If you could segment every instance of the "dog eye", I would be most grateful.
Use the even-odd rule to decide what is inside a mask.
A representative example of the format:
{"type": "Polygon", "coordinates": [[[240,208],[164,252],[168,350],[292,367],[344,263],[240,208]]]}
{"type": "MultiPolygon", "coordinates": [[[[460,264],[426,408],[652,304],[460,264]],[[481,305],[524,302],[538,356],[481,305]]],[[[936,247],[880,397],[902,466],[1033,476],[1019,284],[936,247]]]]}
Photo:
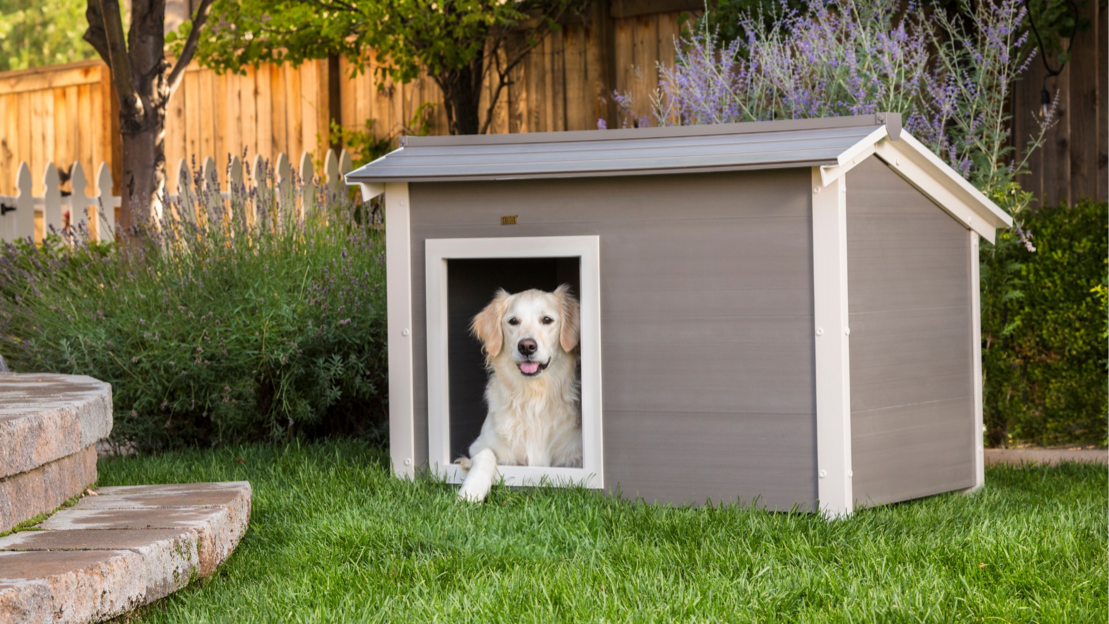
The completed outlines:
{"type": "Polygon", "coordinates": [[[542,320],[542,323],[546,325],[552,324],[554,322],[552,318],[548,316],[544,316],[542,320]]]}
{"type": "Polygon", "coordinates": [[[508,324],[514,326],[519,325],[519,321],[517,318],[513,317],[508,320],[508,324]]]}

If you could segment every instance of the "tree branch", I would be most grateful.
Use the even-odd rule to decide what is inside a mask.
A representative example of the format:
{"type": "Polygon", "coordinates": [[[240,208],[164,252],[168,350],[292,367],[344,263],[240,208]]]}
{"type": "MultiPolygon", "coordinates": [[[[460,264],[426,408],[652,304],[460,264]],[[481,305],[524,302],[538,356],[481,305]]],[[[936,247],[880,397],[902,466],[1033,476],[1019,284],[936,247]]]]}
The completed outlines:
{"type": "Polygon", "coordinates": [[[87,0],[86,18],[89,26],[82,38],[93,47],[104,62],[108,64],[110,57],[107,41],[102,19],[98,0],[87,0]]]}
{"type": "Polygon", "coordinates": [[[170,74],[167,82],[170,95],[174,93],[183,79],[186,68],[191,61],[194,55],[199,42],[200,33],[207,19],[212,0],[201,0],[192,21],[188,37],[183,47],[182,52],[170,74]]]}
{"type": "Polygon", "coordinates": [[[121,114],[132,119],[138,119],[144,117],[144,109],[142,101],[135,90],[125,36],[123,30],[119,4],[118,0],[99,0],[99,6],[108,57],[107,61],[120,105],[121,114]]]}

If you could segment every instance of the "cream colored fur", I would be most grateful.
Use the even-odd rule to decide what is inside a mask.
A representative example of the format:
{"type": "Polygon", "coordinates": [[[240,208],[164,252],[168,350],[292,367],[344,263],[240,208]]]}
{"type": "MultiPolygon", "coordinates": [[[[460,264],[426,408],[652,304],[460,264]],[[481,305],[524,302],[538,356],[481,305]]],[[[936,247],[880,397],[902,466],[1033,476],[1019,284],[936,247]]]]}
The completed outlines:
{"type": "Polygon", "coordinates": [[[580,387],[577,375],[576,355],[580,332],[579,307],[565,284],[552,293],[530,290],[511,295],[501,289],[487,307],[473,319],[472,331],[482,342],[490,375],[485,394],[489,411],[478,437],[469,449],[470,459],[459,461],[468,474],[459,492],[460,500],[483,501],[497,475],[497,465],[580,467],[582,463],[580,387]],[[523,367],[534,366],[534,361],[548,364],[534,376],[525,375],[523,367]],[[520,349],[521,342],[535,340],[535,353],[526,356],[520,349]]]}

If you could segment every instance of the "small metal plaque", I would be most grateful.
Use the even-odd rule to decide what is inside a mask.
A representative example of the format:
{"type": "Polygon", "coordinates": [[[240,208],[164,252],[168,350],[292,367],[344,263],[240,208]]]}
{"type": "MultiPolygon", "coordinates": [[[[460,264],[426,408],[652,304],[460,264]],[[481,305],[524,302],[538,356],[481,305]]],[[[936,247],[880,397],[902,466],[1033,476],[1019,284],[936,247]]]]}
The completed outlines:
{"type": "Polygon", "coordinates": [[[510,215],[506,216],[501,216],[501,225],[516,225],[517,221],[518,215],[510,215]]]}

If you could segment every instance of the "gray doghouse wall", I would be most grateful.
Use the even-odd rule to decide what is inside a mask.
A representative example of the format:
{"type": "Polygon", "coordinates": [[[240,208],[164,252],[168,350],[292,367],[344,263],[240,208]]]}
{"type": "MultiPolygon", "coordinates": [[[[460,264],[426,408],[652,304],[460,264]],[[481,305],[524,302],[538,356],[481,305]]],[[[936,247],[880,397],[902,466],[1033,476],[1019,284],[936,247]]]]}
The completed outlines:
{"type": "MultiPolygon", "coordinates": [[[[600,235],[603,429],[606,488],[628,496],[664,502],[749,501],[757,497],[764,507],[812,509],[817,495],[810,170],[797,169],[709,174],[509,181],[410,184],[410,203],[413,294],[414,410],[417,465],[427,465],[427,411],[425,239],[600,235]],[[518,225],[500,226],[504,215],[518,215],[518,225]]],[[[484,379],[466,380],[481,389],[484,379]]]]}
{"type": "Polygon", "coordinates": [[[871,157],[847,174],[847,218],[852,457],[854,498],[862,504],[882,504],[970,487],[975,484],[972,323],[970,244],[968,229],[953,219],[878,159],[871,157]]]}

